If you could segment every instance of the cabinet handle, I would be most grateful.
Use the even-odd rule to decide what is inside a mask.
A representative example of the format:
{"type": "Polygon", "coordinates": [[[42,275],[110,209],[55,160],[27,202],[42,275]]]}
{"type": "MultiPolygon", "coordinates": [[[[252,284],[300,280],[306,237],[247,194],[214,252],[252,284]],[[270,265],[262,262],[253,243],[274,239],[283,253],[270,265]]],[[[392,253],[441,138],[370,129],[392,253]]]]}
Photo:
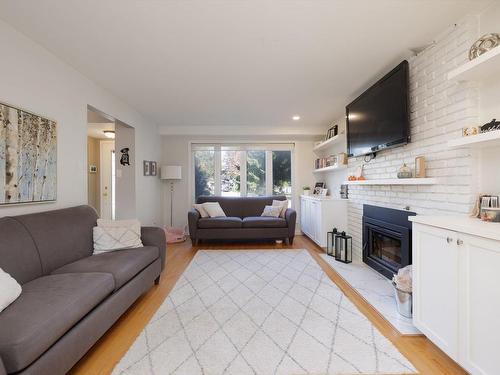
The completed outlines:
{"type": "Polygon", "coordinates": [[[449,237],[446,238],[447,243],[452,243],[453,242],[453,238],[449,237]]]}
{"type": "Polygon", "coordinates": [[[459,239],[457,239],[457,243],[456,241],[457,245],[462,245],[463,244],[463,240],[459,239]]]}

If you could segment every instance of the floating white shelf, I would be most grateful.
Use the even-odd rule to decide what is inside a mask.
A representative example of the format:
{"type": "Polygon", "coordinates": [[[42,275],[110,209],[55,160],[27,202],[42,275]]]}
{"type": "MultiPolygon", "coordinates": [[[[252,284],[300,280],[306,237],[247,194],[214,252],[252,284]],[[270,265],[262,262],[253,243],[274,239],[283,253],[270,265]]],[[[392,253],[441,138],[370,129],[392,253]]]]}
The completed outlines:
{"type": "Polygon", "coordinates": [[[313,151],[317,153],[323,151],[336,144],[344,140],[345,138],[345,134],[341,133],[315,146],[314,145],[313,151]]]}
{"type": "Polygon", "coordinates": [[[409,178],[401,179],[395,178],[393,179],[376,179],[357,181],[344,181],[343,184],[352,185],[432,185],[437,183],[437,178],[409,178]]]}
{"type": "Polygon", "coordinates": [[[334,171],[338,170],[342,170],[347,168],[347,165],[343,164],[345,165],[333,166],[331,166],[317,169],[313,170],[313,173],[318,173],[334,171]]]}
{"type": "Polygon", "coordinates": [[[471,81],[484,82],[499,79],[500,69],[500,47],[496,47],[476,58],[464,64],[448,73],[448,80],[463,81],[471,81]]]}
{"type": "Polygon", "coordinates": [[[448,141],[448,147],[452,148],[465,147],[481,148],[490,147],[500,146],[500,130],[497,130],[488,132],[459,138],[448,141]]]}

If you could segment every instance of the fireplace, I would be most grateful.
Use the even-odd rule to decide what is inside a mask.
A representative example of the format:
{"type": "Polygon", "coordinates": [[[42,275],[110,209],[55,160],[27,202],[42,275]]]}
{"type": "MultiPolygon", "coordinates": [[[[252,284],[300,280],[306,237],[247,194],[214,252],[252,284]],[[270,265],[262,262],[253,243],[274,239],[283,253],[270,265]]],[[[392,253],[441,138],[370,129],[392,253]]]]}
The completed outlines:
{"type": "Polygon", "coordinates": [[[401,268],[407,265],[411,264],[411,223],[407,217],[417,215],[413,212],[405,211],[386,208],[368,205],[363,205],[363,261],[368,265],[386,277],[391,278],[401,268]]]}

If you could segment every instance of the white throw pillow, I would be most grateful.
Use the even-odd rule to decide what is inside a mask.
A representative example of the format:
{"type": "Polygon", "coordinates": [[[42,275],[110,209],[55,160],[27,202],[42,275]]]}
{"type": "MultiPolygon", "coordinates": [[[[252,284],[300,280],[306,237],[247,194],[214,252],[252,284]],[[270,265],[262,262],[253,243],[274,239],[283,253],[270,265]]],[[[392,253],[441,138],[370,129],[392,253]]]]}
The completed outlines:
{"type": "Polygon", "coordinates": [[[22,291],[21,285],[13,278],[7,273],[0,268],[0,312],[6,308],[19,297],[22,291]]]}
{"type": "Polygon", "coordinates": [[[207,202],[202,204],[203,207],[207,213],[211,218],[214,217],[226,217],[226,215],[222,209],[219,203],[220,202],[207,202]]]}
{"type": "Polygon", "coordinates": [[[143,245],[141,239],[141,223],[137,220],[121,220],[117,221],[98,219],[97,224],[98,226],[93,228],[94,250],[94,254],[97,254],[120,249],[142,247],[143,245]]]}
{"type": "Polygon", "coordinates": [[[273,200],[272,205],[275,206],[280,206],[281,208],[280,214],[279,217],[284,218],[285,218],[285,213],[288,207],[288,201],[287,199],[283,201],[281,200],[273,200]]]}
{"type": "Polygon", "coordinates": [[[210,217],[209,216],[207,212],[203,207],[203,204],[193,204],[193,206],[199,213],[202,218],[210,217]]]}
{"type": "Polygon", "coordinates": [[[265,206],[264,210],[261,215],[262,216],[274,217],[278,218],[280,216],[281,208],[280,206],[265,206]]]}

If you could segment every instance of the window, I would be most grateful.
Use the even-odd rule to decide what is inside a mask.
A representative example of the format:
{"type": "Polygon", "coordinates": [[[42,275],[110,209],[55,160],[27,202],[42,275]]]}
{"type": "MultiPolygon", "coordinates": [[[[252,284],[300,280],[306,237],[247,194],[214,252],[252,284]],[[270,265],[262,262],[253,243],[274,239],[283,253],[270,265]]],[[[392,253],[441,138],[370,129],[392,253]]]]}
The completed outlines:
{"type": "Polygon", "coordinates": [[[193,198],[203,195],[244,196],[285,195],[291,200],[292,196],[292,166],[293,144],[205,144],[193,143],[192,147],[194,178],[193,198]]]}

